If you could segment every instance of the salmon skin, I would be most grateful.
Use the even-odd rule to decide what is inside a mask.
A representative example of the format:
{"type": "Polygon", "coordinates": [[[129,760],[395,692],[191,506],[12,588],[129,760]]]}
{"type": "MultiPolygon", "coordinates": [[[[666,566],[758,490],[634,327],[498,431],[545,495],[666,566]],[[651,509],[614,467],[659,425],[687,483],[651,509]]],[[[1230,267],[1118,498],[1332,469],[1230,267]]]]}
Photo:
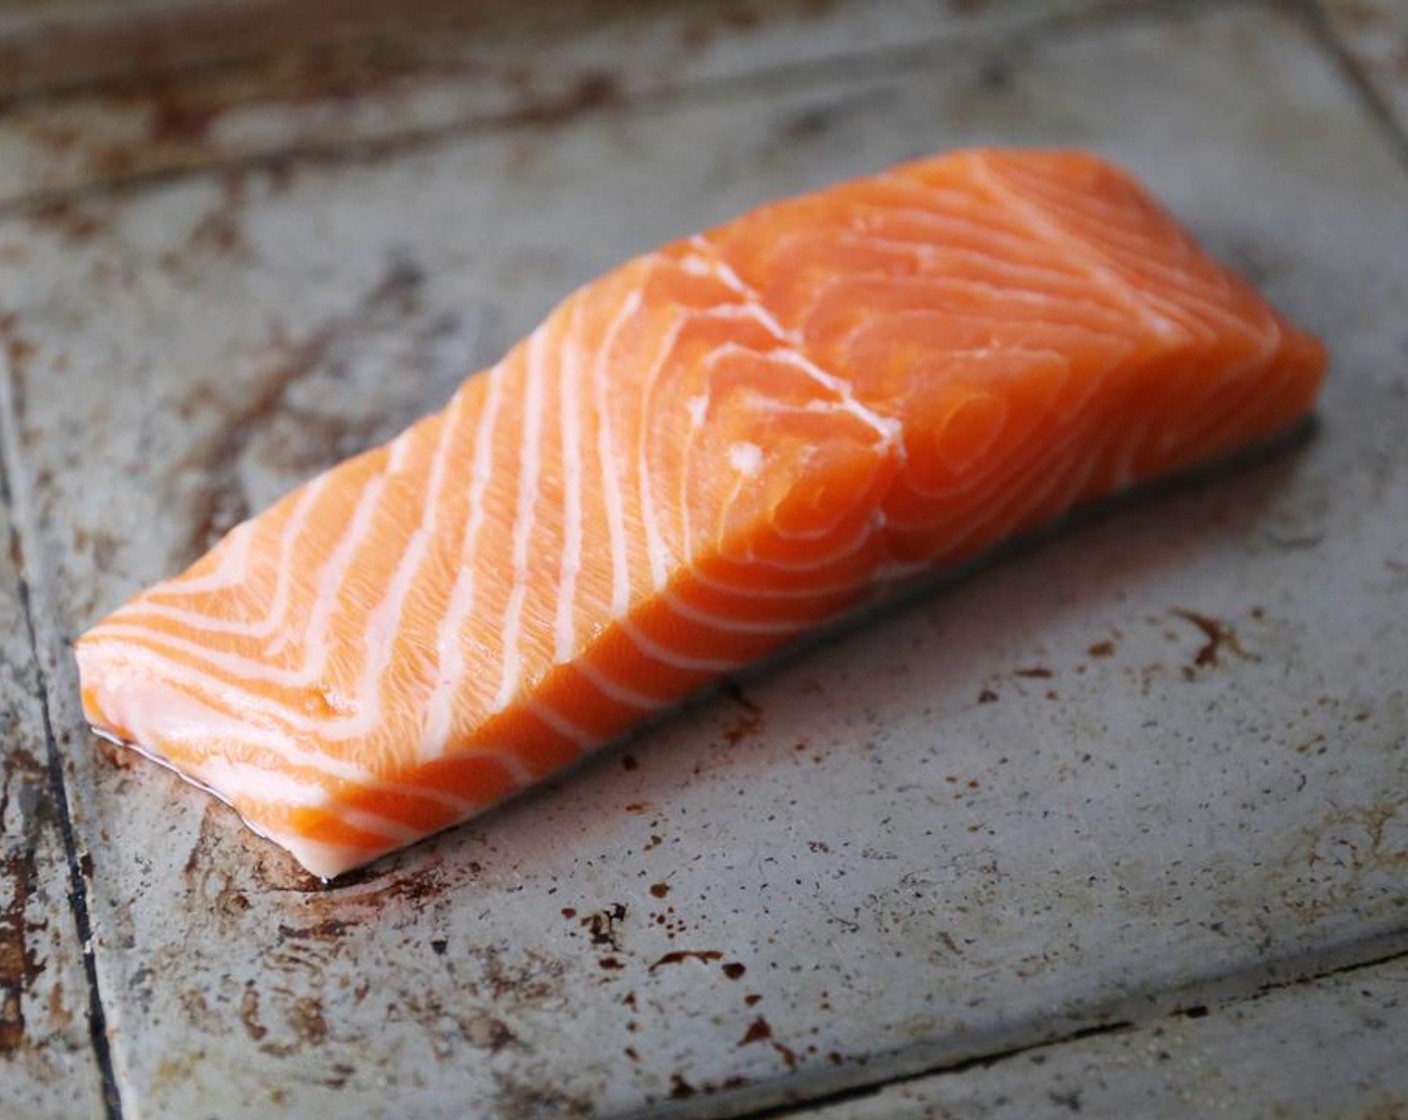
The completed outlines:
{"type": "Polygon", "coordinates": [[[769,654],[905,576],[958,563],[1097,497],[1222,456],[1293,426],[1312,406],[1327,360],[1321,344],[1280,317],[1253,288],[1212,261],[1132,177],[1087,153],[978,149],[935,157],[772,205],[624,264],[571,295],[496,366],[468,380],[441,412],[322,474],[233,531],[185,573],[141,593],[77,641],[84,709],[94,729],[148,753],[234,806],[253,829],[286,848],[313,874],[330,878],[489,808],[706,685],[769,654]]]}

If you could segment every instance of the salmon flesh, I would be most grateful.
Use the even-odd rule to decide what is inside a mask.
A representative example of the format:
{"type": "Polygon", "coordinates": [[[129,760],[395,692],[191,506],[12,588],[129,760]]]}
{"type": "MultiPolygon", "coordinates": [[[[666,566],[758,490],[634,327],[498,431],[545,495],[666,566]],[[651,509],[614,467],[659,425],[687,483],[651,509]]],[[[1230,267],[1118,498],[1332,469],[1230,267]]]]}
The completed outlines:
{"type": "Polygon", "coordinates": [[[95,729],[151,755],[231,804],[248,823],[321,877],[333,877],[487,809],[718,679],[768,655],[904,577],[959,563],[1097,497],[1225,455],[1291,427],[1312,407],[1327,361],[1321,344],[1283,319],[1253,288],[1210,259],[1133,177],[1090,155],[1064,151],[976,150],[940,156],[759,208],[719,228],[630,261],[572,294],[494,367],[468,379],[446,406],[389,442],[328,470],[234,530],[187,571],[136,596],[77,641],[84,711],[95,729]]]}

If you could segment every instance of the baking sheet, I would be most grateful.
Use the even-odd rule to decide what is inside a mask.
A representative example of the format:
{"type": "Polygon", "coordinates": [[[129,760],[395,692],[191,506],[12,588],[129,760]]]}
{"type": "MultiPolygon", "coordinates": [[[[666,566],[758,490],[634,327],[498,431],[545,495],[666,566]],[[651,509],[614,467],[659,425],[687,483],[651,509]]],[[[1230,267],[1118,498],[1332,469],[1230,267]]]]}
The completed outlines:
{"type": "Polygon", "coordinates": [[[62,945],[81,943],[62,879],[72,865],[105,1027],[95,1056],[86,1048],[83,955],[71,950],[19,994],[35,1025],[60,974],[67,1025],[19,1045],[4,1067],[42,1115],[108,1108],[127,1116],[222,1115],[721,1116],[839,1093],[1124,1022],[1156,1024],[1170,1013],[1403,951],[1408,847],[1405,695],[1408,492],[1401,432],[1408,392],[1400,311],[1408,249],[1405,168],[1315,23],[1276,5],[1124,5],[1054,13],[1035,3],[962,18],[903,3],[778,9],[783,24],[718,24],[695,71],[671,54],[691,33],[677,15],[630,8],[639,48],[610,92],[542,114],[489,110],[395,141],[398,106],[429,104],[396,85],[347,94],[353,120],[381,120],[377,142],[339,145],[331,127],[315,153],[267,159],[284,141],[237,149],[217,114],[185,163],[129,164],[118,189],[96,188],[83,161],[16,187],[0,232],[5,451],[24,582],[9,580],[16,617],[33,619],[43,690],[16,675],[17,740],[43,759],[42,694],[63,772],[68,841],[56,810],[42,851],[48,921],[62,945]],[[962,142],[1089,144],[1142,173],[1206,242],[1329,341],[1336,361],[1315,437],[1279,454],[1095,518],[694,708],[510,806],[324,892],[218,806],[156,768],[95,744],[82,727],[67,641],[134,589],[179,567],[234,521],[325,464],[393,433],[495,357],[572,286],[629,254],[772,197],[962,142]],[[50,1055],[70,1064],[62,1091],[50,1055]]]}

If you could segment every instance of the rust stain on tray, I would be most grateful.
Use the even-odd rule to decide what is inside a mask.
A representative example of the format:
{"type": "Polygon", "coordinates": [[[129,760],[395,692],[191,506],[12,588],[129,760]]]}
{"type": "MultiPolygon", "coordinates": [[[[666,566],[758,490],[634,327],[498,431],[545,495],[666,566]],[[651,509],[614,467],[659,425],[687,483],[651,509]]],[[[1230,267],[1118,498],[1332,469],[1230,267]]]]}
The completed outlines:
{"type": "Polygon", "coordinates": [[[712,950],[674,950],[663,955],[651,965],[649,971],[654,971],[663,966],[680,963],[691,959],[706,963],[721,959],[723,955],[722,951],[712,950]]]}
{"type": "Polygon", "coordinates": [[[1192,624],[1203,634],[1205,641],[1194,657],[1193,668],[1217,667],[1220,663],[1220,655],[1225,651],[1245,660],[1256,660],[1255,655],[1248,653],[1242,646],[1236,632],[1230,624],[1222,620],[1184,608],[1175,608],[1169,613],[1192,624]]]}
{"type": "Polygon", "coordinates": [[[47,771],[28,751],[16,748],[9,752],[0,789],[0,822],[4,822],[13,798],[20,812],[22,833],[19,848],[6,856],[0,867],[0,881],[10,883],[10,896],[0,913],[0,1054],[11,1053],[27,1043],[25,1004],[46,964],[37,952],[31,935],[46,929],[47,922],[31,922],[29,905],[37,885],[38,866],[34,855],[38,834],[51,820],[50,804],[46,797],[47,771]]]}

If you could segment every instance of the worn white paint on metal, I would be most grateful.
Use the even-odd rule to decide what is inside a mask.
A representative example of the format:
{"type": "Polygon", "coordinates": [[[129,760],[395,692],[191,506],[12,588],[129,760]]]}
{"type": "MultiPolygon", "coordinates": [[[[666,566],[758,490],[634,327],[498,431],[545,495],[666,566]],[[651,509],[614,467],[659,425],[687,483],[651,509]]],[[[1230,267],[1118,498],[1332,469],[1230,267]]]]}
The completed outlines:
{"type": "Polygon", "coordinates": [[[1402,959],[1270,991],[1228,1008],[1198,1006],[1153,1025],[1124,1028],[1065,1044],[1033,1048],[990,1065],[895,1085],[873,1095],[808,1112],[810,1120],[971,1120],[1029,1120],[1076,1115],[1156,1119],[1195,1116],[1331,1117],[1395,1115],[1408,1097],[1408,1065],[1404,1061],[1404,1038],[1408,1036],[1408,963],[1402,959]]]}
{"type": "Polygon", "coordinates": [[[1151,9],[777,73],[764,80],[378,151],[229,171],[83,198],[0,224],[0,300],[14,369],[16,476],[43,663],[70,783],[115,1068],[126,1116],[314,1114],[354,1108],[364,1115],[725,1115],[1056,1038],[1078,1026],[1158,1015],[1179,1004],[1380,955],[1404,943],[1408,766],[1404,685],[1408,463],[1398,431],[1407,393],[1399,303],[1408,267],[1408,181],[1319,39],[1279,5],[1151,9]],[[1274,457],[1123,506],[795,658],[601,756],[576,773],[331,891],[318,890],[211,801],[155,768],[86,742],[66,641],[136,587],[172,571],[235,519],[326,463],[393,432],[502,350],[572,286],[630,253],[770,197],[957,143],[992,141],[1090,144],[1138,169],[1208,243],[1329,340],[1337,361],[1316,436],[1274,457]]]}

